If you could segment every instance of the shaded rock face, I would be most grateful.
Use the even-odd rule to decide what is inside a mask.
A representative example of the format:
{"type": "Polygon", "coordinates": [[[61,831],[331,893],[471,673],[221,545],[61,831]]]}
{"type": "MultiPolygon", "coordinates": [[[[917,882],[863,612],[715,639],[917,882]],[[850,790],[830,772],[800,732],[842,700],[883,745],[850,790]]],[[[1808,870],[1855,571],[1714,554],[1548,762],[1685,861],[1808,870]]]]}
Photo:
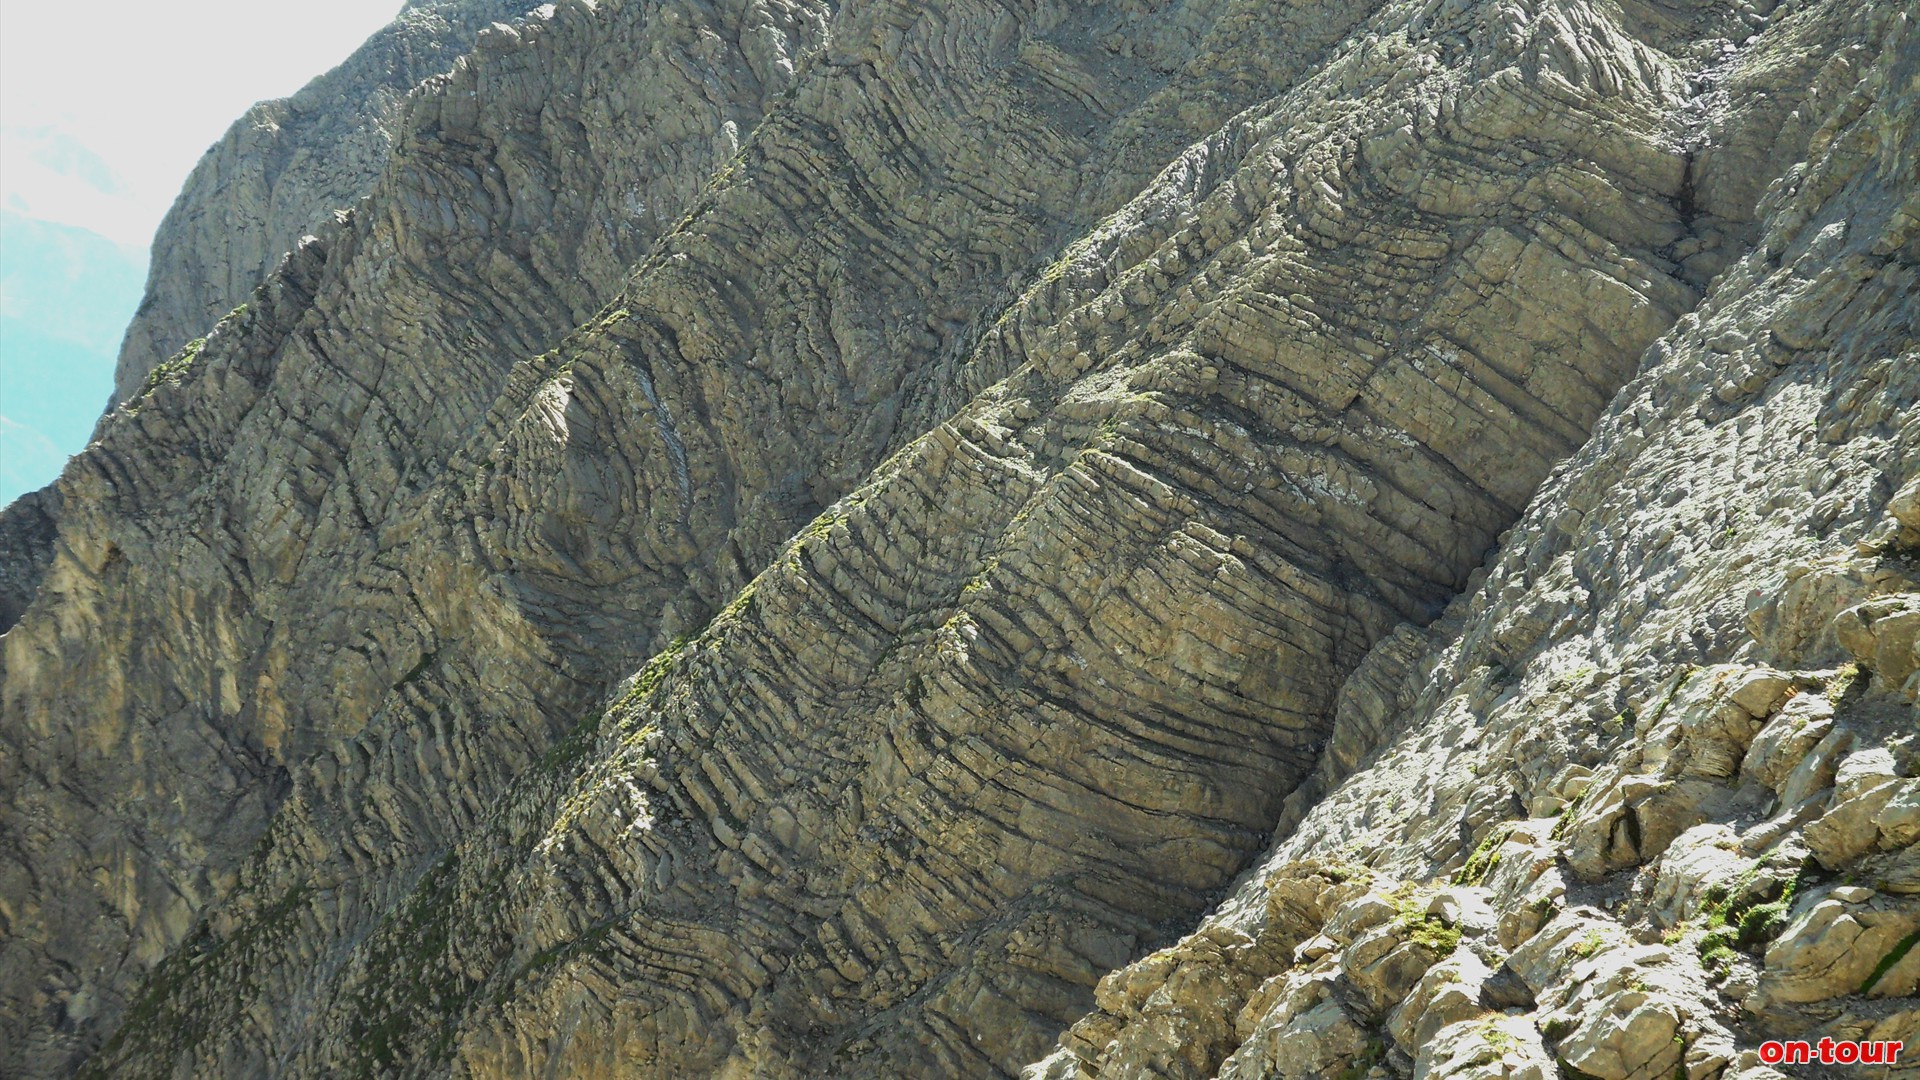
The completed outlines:
{"type": "Polygon", "coordinates": [[[242,302],[303,236],[318,230],[336,210],[350,207],[368,192],[386,162],[410,90],[427,77],[441,73],[470,48],[475,34],[496,21],[515,19],[538,6],[526,0],[411,0],[392,24],[377,33],[342,64],[288,98],[260,103],[239,119],[197,165],[159,229],[153,245],[146,293],[124,339],[116,373],[113,405],[138,396],[150,372],[242,302]]]}
{"type": "Polygon", "coordinates": [[[21,497],[0,513],[0,628],[10,628],[21,616],[36,594],[39,582],[52,560],[57,528],[59,498],[57,489],[50,487],[21,497]]]}
{"type": "Polygon", "coordinates": [[[1411,1074],[1765,1075],[1749,1053],[1760,1031],[1888,1037],[1912,1028],[1916,540],[1919,37],[1900,6],[1526,3],[571,3],[494,30],[411,97],[369,196],[302,244],[237,311],[143,382],[40,506],[8,510],[0,822],[0,1016],[10,1073],[123,1075],[1280,1076],[1411,1074]]]}

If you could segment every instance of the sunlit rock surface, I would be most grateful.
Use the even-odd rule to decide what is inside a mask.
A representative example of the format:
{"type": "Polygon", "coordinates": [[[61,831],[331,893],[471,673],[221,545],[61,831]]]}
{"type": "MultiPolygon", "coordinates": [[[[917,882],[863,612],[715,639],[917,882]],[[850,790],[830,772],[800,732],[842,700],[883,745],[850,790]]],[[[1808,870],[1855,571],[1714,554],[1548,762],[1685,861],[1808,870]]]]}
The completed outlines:
{"type": "Polygon", "coordinates": [[[0,782],[0,1018],[8,1069],[33,1075],[1286,1076],[1762,1077],[1760,1037],[1900,1038],[1917,1024],[1920,654],[1919,32],[1902,4],[1318,3],[567,3],[483,32],[471,53],[412,92],[367,198],[314,231],[236,310],[144,379],[50,493],[6,511],[0,782]]]}

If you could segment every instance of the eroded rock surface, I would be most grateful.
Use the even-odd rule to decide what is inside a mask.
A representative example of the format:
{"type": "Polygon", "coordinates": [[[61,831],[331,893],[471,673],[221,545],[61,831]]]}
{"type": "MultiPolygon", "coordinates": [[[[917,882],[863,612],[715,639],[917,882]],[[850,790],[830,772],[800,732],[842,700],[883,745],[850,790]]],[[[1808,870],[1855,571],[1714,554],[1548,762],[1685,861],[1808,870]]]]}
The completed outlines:
{"type": "MultiPolygon", "coordinates": [[[[1758,242],[1655,347],[1585,445],[1543,489],[1477,590],[1426,632],[1433,646],[1412,662],[1375,650],[1340,698],[1332,753],[1293,797],[1267,858],[1191,936],[1101,980],[1098,1010],[1075,1024],[1027,1077],[1254,1076],[1777,1077],[1755,1053],[1762,1038],[1907,1040],[1920,1028],[1913,800],[1920,744],[1906,615],[1919,578],[1911,506],[1920,485],[1920,350],[1916,343],[1915,137],[1906,123],[1920,93],[1920,58],[1908,18],[1894,15],[1860,65],[1851,100],[1811,137],[1807,156],[1758,205],[1758,242]],[[1173,1067],[1139,1048],[1174,1022],[1182,1046],[1211,1048],[1173,1067]],[[1194,951],[1222,938],[1246,943],[1234,954],[1194,951]],[[1382,701],[1402,711],[1399,728],[1381,722],[1382,701]],[[1188,986],[1231,987],[1196,999],[1188,986]]],[[[1768,63],[1764,32],[1750,62],[1768,63]]]]}
{"type": "Polygon", "coordinates": [[[19,1071],[147,1075],[1175,1076],[1755,1074],[1758,1031],[1896,1036],[1914,1017],[1916,587],[1920,40],[1904,7],[1811,0],[1771,8],[1530,3],[631,3],[571,1],[504,28],[414,95],[370,196],[303,244],[241,309],[157,372],[51,491],[59,515],[8,511],[3,689],[0,1028],[19,1071]]]}
{"type": "MultiPolygon", "coordinates": [[[[122,343],[113,402],[125,402],[138,395],[149,373],[241,303],[303,236],[318,230],[335,211],[353,206],[368,192],[386,162],[410,90],[427,77],[441,73],[471,47],[475,34],[492,23],[518,18],[538,6],[528,0],[410,0],[393,23],[376,34],[342,64],[288,98],[264,102],[249,110],[201,159],[161,225],[154,241],[145,295],[122,343]]],[[[206,58],[182,58],[183,63],[206,62],[206,58]]]]}

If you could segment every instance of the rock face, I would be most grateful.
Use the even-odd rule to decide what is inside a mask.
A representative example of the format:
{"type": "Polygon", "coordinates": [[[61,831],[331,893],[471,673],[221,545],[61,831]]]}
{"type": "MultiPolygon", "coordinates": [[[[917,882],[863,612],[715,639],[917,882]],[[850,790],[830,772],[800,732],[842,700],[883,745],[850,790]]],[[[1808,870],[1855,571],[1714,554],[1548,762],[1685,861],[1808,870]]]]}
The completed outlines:
{"type": "Polygon", "coordinates": [[[497,29],[410,98],[381,176],[206,335],[148,377],[53,489],[2,522],[0,684],[0,1022],[9,1073],[131,1075],[1179,1076],[1761,1076],[1760,1037],[1902,1038],[1915,1029],[1920,658],[1920,31],[1904,6],[1808,0],[1773,7],[1532,2],[698,3],[570,1],[497,29]]]}
{"type": "MultiPolygon", "coordinates": [[[[1920,1026],[1920,865],[1911,805],[1920,788],[1919,666],[1909,628],[1920,571],[1912,505],[1920,489],[1920,352],[1916,352],[1916,143],[1901,119],[1920,105],[1920,58],[1907,19],[1894,17],[1841,80],[1848,100],[1810,139],[1807,154],[1759,203],[1757,242],[1653,348],[1588,440],[1536,497],[1479,588],[1427,631],[1425,653],[1372,654],[1346,686],[1328,755],[1293,796],[1265,860],[1189,937],[1101,980],[1096,1011],[1076,1023],[1027,1077],[1423,1076],[1773,1077],[1754,1051],[1761,1038],[1913,1039],[1920,1026]]],[[[1764,33],[1734,65],[1769,62],[1764,33]]]]}
{"type": "Polygon", "coordinates": [[[125,403],[140,394],[149,373],[245,299],[302,237],[319,229],[335,211],[353,206],[369,191],[386,161],[410,90],[424,79],[448,69],[488,24],[521,16],[538,6],[527,0],[409,0],[398,17],[341,64],[291,97],[262,103],[249,110],[202,159],[159,228],[153,247],[145,296],[121,346],[113,404],[125,403]]]}

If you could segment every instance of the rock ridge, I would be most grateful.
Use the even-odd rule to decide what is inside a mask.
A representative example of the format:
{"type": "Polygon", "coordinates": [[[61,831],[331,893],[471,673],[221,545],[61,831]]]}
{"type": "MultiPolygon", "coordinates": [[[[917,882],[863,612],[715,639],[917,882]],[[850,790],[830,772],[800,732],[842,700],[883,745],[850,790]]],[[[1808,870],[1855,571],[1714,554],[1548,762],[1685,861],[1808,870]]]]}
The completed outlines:
{"type": "Polygon", "coordinates": [[[127,402],[139,392],[150,372],[243,301],[303,236],[320,227],[333,211],[350,207],[366,194],[387,158],[395,124],[409,90],[429,76],[442,72],[469,47],[476,33],[494,22],[523,16],[537,6],[525,0],[410,0],[393,23],[375,34],[343,63],[288,98],[259,103],[238,120],[198,163],[155,235],[145,295],[121,345],[112,404],[127,402]]]}

